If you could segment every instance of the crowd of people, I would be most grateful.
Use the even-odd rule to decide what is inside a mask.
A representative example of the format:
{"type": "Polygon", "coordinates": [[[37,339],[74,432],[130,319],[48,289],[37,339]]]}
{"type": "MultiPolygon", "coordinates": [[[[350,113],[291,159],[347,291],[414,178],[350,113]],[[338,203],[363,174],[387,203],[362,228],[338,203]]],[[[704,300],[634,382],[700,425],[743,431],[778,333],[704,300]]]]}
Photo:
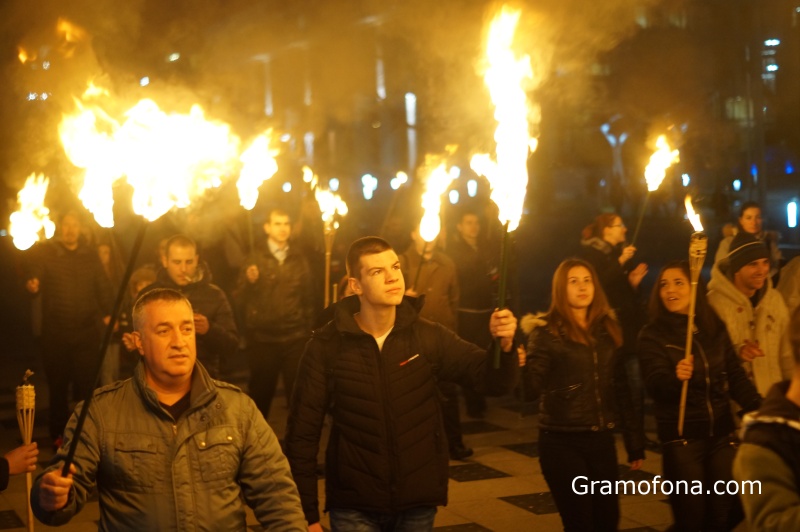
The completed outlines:
{"type": "MultiPolygon", "coordinates": [[[[320,441],[326,417],[331,427],[325,457],[325,505],[333,530],[432,530],[437,507],[447,503],[448,460],[465,460],[473,454],[461,435],[461,396],[468,416],[484,417],[487,397],[510,393],[521,376],[526,398],[539,401],[539,448],[542,471],[566,530],[617,530],[620,512],[617,493],[577,494],[573,478],[613,482],[619,477],[615,434],[621,433],[631,470],[641,469],[647,445],[661,445],[664,479],[702,482],[762,478],[757,459],[775,460],[774,481],[793,479],[796,493],[800,480],[795,446],[800,430],[800,340],[800,257],[784,265],[775,234],[762,229],[759,205],[744,204],[736,232],[720,244],[707,288],[701,280],[692,307],[689,263],[674,260],[662,268],[648,300],[641,287],[649,268],[638,257],[621,216],[601,213],[580,235],[581,257],[566,258],[554,272],[549,311],[518,319],[510,309],[496,309],[499,258],[486,240],[478,213],[463,211],[452,235],[427,243],[414,226],[401,253],[380,237],[357,238],[348,251],[340,301],[318,309],[313,260],[293,240],[291,214],[278,208],[268,214],[261,243],[244,259],[234,290],[218,287],[196,241],[181,233],[161,240],[158,264],[146,264],[133,273],[105,363],[96,351],[110,318],[115,279],[107,250],[84,241],[80,217],[73,211],[62,216],[58,238],[34,248],[25,284],[40,309],[34,326],[40,337],[50,395],[49,430],[58,454],[34,484],[32,503],[37,517],[51,526],[67,522],[97,489],[101,506],[100,527],[105,530],[244,528],[245,503],[268,530],[321,530],[317,482],[320,441]],[[81,407],[69,418],[70,405],[93,395],[69,476],[61,473],[81,407]],[[224,361],[244,351],[250,377],[245,392],[222,381],[224,361]],[[284,440],[279,441],[269,424],[280,379],[290,407],[284,440]],[[652,402],[659,442],[649,442],[644,431],[647,401],[652,402]],[[92,392],[95,371],[106,385],[92,392]],[[694,307],[694,329],[688,331],[689,310],[694,307]]],[[[781,503],[753,496],[669,494],[676,527],[681,530],[730,530],[746,516],[752,524],[791,523],[789,502],[800,512],[784,481],[781,503]]],[[[36,450],[19,448],[9,459],[11,474],[27,469],[20,459],[36,450]]]]}

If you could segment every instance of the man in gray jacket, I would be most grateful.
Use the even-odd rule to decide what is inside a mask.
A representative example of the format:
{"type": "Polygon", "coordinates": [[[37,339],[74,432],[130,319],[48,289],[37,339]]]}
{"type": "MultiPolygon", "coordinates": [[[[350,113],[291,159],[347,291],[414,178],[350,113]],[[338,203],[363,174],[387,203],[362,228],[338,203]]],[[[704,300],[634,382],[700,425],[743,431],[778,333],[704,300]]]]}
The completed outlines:
{"type": "Polygon", "coordinates": [[[298,492],[276,437],[250,398],[234,386],[212,380],[196,358],[195,328],[191,304],[182,294],[172,289],[156,289],[142,296],[133,308],[134,341],[142,358],[132,378],[97,390],[90,407],[69,476],[61,477],[64,457],[75,430],[80,404],[64,431],[65,441],[51,465],[37,480],[30,496],[37,519],[50,526],[64,524],[79,512],[96,487],[100,501],[99,530],[246,530],[246,516],[243,502],[251,507],[262,526],[271,531],[307,530],[298,492]]]}

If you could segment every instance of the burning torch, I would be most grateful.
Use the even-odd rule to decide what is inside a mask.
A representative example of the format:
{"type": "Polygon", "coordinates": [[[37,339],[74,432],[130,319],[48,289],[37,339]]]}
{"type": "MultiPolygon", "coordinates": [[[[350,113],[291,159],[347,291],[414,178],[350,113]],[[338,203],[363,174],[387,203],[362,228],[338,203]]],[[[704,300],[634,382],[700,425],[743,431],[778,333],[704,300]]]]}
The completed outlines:
{"type": "Polygon", "coordinates": [[[671,150],[665,136],[661,134],[656,141],[656,151],[651,155],[650,160],[645,170],[645,180],[647,184],[647,192],[642,205],[632,241],[630,245],[635,245],[643,219],[645,213],[647,201],[651,193],[657,190],[661,184],[665,176],[667,168],[679,160],[679,150],[671,150]]]}
{"type": "MultiPolygon", "coordinates": [[[[491,185],[491,199],[498,205],[500,222],[504,225],[504,237],[502,242],[501,265],[498,295],[498,308],[505,308],[508,264],[510,251],[510,235],[518,226],[522,214],[528,179],[527,163],[529,155],[536,149],[537,141],[529,133],[528,116],[538,116],[538,108],[528,108],[526,89],[532,88],[534,78],[529,56],[517,57],[511,47],[515,30],[520,16],[520,11],[510,10],[505,5],[490,25],[487,44],[488,67],[484,79],[495,107],[494,116],[497,122],[494,138],[496,142],[496,162],[486,154],[475,154],[470,161],[471,168],[477,173],[486,177],[491,185]]],[[[494,362],[495,369],[500,367],[500,344],[496,342],[494,362]]]]}
{"type": "MultiPolygon", "coordinates": [[[[695,231],[690,237],[689,252],[690,282],[690,300],[684,358],[688,359],[691,354],[698,282],[701,270],[707,253],[708,241],[703,229],[699,215],[695,212],[689,195],[687,195],[685,201],[687,216],[695,231]]],[[[678,434],[682,438],[685,417],[685,413],[689,380],[683,381],[679,411],[678,428],[678,434]]]]}
{"type": "Polygon", "coordinates": [[[425,181],[425,190],[422,195],[421,201],[424,212],[419,227],[419,234],[425,243],[420,258],[420,262],[415,275],[413,283],[410,288],[416,290],[423,263],[429,245],[435,241],[441,229],[440,211],[441,207],[441,197],[460,172],[453,166],[448,172],[444,161],[432,170],[425,181]]]}
{"type": "MultiPolygon", "coordinates": [[[[28,378],[34,374],[31,370],[26,370],[23,379],[22,384],[16,388],[16,408],[18,424],[20,429],[23,444],[28,445],[32,442],[32,435],[34,426],[35,410],[35,390],[33,385],[28,384],[28,378]]],[[[27,518],[27,529],[29,532],[34,530],[34,523],[30,496],[32,485],[32,477],[31,472],[26,472],[26,490],[28,507],[27,518]]]]}
{"type": "Polygon", "coordinates": [[[243,165],[236,184],[239,193],[240,203],[247,213],[247,224],[250,255],[254,250],[254,241],[252,221],[252,210],[257,202],[259,195],[259,188],[263,182],[271,178],[278,170],[276,159],[277,152],[269,149],[269,138],[271,130],[254,139],[250,146],[241,155],[239,159],[243,165]]]}
{"type": "Polygon", "coordinates": [[[329,307],[331,300],[331,293],[336,293],[336,285],[331,283],[331,266],[332,250],[336,232],[339,225],[338,219],[349,212],[346,204],[339,195],[328,189],[319,188],[318,179],[308,167],[303,168],[305,176],[312,175],[312,179],[308,180],[314,190],[315,196],[322,216],[325,252],[324,308],[329,307]]]}
{"type": "Polygon", "coordinates": [[[43,175],[31,174],[27,179],[25,184],[18,194],[18,201],[19,209],[11,214],[9,230],[15,246],[21,250],[26,250],[39,240],[42,234],[47,239],[52,238],[56,227],[49,217],[49,209],[44,206],[44,200],[49,184],[49,179],[43,175]]]}

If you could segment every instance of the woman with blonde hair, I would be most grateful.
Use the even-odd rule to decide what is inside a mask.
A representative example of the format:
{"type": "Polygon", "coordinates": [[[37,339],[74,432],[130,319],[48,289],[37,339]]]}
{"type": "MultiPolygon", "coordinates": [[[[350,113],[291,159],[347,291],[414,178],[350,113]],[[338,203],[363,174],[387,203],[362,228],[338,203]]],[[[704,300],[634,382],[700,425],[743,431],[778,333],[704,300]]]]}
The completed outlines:
{"type": "Polygon", "coordinates": [[[567,259],[559,265],[553,277],[551,306],[548,313],[533,320],[523,375],[528,390],[541,397],[539,421],[539,448],[541,468],[561,516],[565,530],[617,530],[619,516],[618,499],[616,493],[605,494],[596,489],[593,493],[582,494],[574,489],[576,479],[589,485],[593,481],[614,483],[618,478],[617,457],[613,431],[621,427],[631,469],[640,469],[644,455],[644,431],[634,415],[623,361],[617,354],[622,342],[622,331],[612,312],[594,269],[588,262],[578,259],[567,259]]]}

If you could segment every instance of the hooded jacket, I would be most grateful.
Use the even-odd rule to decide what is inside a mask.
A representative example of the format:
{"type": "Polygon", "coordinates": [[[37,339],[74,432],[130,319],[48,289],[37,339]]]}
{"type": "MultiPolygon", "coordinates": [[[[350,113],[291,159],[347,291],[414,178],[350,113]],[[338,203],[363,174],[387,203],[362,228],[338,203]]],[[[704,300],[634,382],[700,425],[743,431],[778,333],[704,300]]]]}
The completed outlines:
{"type": "MultiPolygon", "coordinates": [[[[725,328],[715,316],[717,323],[716,331],[712,332],[697,328],[693,334],[691,351],[694,356],[693,374],[689,381],[686,406],[683,437],[690,440],[721,436],[731,433],[735,427],[730,402],[731,397],[747,412],[755,409],[760,405],[761,399],[753,384],[747,377],[734,351],[725,328]]],[[[664,443],[680,439],[677,428],[683,383],[676,377],[676,365],[684,358],[688,320],[686,315],[669,313],[662,318],[646,325],[640,333],[638,348],[639,358],[646,389],[654,401],[654,411],[660,440],[664,443]]]]}
{"type": "Polygon", "coordinates": [[[618,425],[622,429],[629,462],[644,458],[644,430],[633,411],[633,406],[623,359],[618,352],[613,340],[603,325],[596,325],[591,332],[595,342],[590,346],[571,340],[563,334],[553,335],[543,317],[523,319],[523,329],[530,329],[526,363],[523,373],[525,391],[535,397],[541,396],[539,419],[539,427],[546,430],[565,432],[577,432],[614,430],[618,425]]]}
{"type": "Polygon", "coordinates": [[[219,369],[219,359],[233,356],[238,346],[239,336],[231,307],[226,295],[222,290],[211,282],[211,275],[205,263],[198,264],[197,280],[184,286],[177,285],[170,277],[166,269],[162,269],[158,272],[156,281],[140,291],[139,296],[158,288],[168,288],[181,292],[191,303],[193,312],[201,314],[207,317],[209,322],[209,330],[205,335],[196,334],[197,358],[208,370],[212,375],[217,376],[219,369]]]}
{"type": "Polygon", "coordinates": [[[709,302],[726,326],[737,355],[740,351],[746,339],[757,341],[766,356],[756,358],[750,363],[744,363],[745,369],[756,385],[760,394],[766,394],[772,384],[790,378],[793,370],[794,364],[788,337],[789,315],[781,295],[772,288],[771,280],[767,278],[764,286],[759,292],[759,301],[755,308],[748,297],[736,288],[728,275],[726,260],[713,265],[708,296],[709,302]]]}
{"type": "Polygon", "coordinates": [[[41,522],[51,526],[63,525],[82,509],[96,487],[99,494],[100,510],[99,530],[116,532],[170,530],[194,531],[247,530],[244,502],[253,509],[260,523],[269,531],[291,531],[306,530],[297,491],[276,437],[249,397],[233,385],[212,380],[200,363],[196,364],[192,377],[189,409],[177,420],[160,404],[154,391],[146,386],[143,363],[138,363],[133,378],[96,390],[74,459],[77,472],[67,505],[57,512],[47,512],[38,505],[41,476],[62,466],[83,404],[79,404],[64,432],[65,441],[50,465],[37,479],[33,487],[31,500],[34,513],[41,522]]]}
{"type": "Polygon", "coordinates": [[[332,426],[325,459],[326,510],[332,508],[391,513],[416,507],[444,505],[447,501],[448,469],[448,445],[444,431],[436,381],[443,380],[470,386],[491,395],[505,394],[513,387],[518,368],[516,352],[503,353],[499,370],[492,369],[493,353],[465,341],[441,325],[418,317],[419,300],[406,296],[397,308],[395,324],[380,351],[374,337],[359,328],[353,316],[361,308],[358,296],[350,296],[337,303],[334,320],[314,332],[302,358],[292,400],[285,441],[285,450],[301,495],[304,512],[309,523],[319,522],[316,466],[320,436],[326,413],[331,413],[332,426]]]}
{"type": "Polygon", "coordinates": [[[741,432],[742,443],[734,461],[734,478],[741,483],[750,482],[761,482],[755,490],[744,489],[739,493],[750,528],[754,530],[800,530],[800,407],[785,397],[791,381],[785,381],[773,385],[758,412],[746,415],[741,432]]]}

